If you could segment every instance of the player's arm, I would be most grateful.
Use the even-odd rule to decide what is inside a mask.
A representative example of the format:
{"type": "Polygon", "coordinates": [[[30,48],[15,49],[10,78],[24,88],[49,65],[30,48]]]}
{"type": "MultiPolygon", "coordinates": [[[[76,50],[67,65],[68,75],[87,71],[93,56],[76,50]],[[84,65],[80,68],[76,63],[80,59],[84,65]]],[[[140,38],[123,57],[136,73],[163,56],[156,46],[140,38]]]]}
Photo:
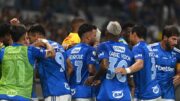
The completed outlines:
{"type": "Polygon", "coordinates": [[[96,72],[94,76],[90,76],[85,82],[86,85],[90,85],[95,86],[99,84],[100,82],[100,77],[106,73],[108,68],[108,59],[102,59],[100,63],[100,68],[97,73],[96,72]]]}
{"type": "Polygon", "coordinates": [[[55,56],[55,50],[54,49],[49,43],[46,39],[39,39],[31,45],[34,45],[32,46],[40,47],[44,47],[47,49],[45,50],[46,54],[45,56],[46,58],[50,57],[54,58],[55,56]]]}
{"type": "Polygon", "coordinates": [[[176,87],[177,86],[180,84],[180,63],[177,63],[176,70],[176,74],[173,78],[173,83],[176,87]]]}
{"type": "Polygon", "coordinates": [[[124,68],[120,67],[116,68],[115,71],[116,73],[127,74],[133,73],[138,71],[142,69],[144,67],[143,52],[140,48],[137,47],[134,49],[133,50],[135,61],[135,63],[128,68],[124,68]]]}
{"type": "Polygon", "coordinates": [[[72,66],[71,62],[69,58],[66,60],[67,66],[67,73],[68,77],[70,77],[73,71],[73,64],[72,66]]]}

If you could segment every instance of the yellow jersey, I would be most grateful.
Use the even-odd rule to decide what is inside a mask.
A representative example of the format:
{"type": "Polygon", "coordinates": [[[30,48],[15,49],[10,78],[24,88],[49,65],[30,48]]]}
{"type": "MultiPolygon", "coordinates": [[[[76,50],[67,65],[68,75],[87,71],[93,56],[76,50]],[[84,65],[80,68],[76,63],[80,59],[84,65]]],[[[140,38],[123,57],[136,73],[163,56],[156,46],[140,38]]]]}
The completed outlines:
{"type": "Polygon", "coordinates": [[[76,44],[80,43],[80,41],[81,41],[79,36],[78,33],[70,33],[63,41],[62,46],[66,49],[76,44]]]}

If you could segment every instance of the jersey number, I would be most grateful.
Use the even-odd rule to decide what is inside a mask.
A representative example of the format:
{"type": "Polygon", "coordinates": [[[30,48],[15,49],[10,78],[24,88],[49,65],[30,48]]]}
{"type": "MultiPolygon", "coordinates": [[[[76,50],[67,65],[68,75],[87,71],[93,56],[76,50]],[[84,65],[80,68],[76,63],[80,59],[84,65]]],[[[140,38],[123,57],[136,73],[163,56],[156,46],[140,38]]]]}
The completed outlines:
{"type": "Polygon", "coordinates": [[[63,54],[61,52],[57,52],[55,58],[56,62],[61,66],[60,71],[61,72],[65,71],[65,67],[64,58],[63,54]]]}
{"type": "Polygon", "coordinates": [[[80,83],[82,78],[81,77],[81,72],[83,64],[84,63],[80,60],[76,60],[75,62],[76,70],[76,82],[79,83],[80,83]]]}
{"type": "Polygon", "coordinates": [[[106,79],[113,79],[116,75],[117,80],[121,82],[126,82],[126,76],[121,75],[120,73],[116,74],[113,72],[115,68],[115,65],[116,65],[117,68],[118,67],[127,67],[128,65],[126,61],[124,60],[122,60],[119,62],[118,61],[118,59],[113,57],[110,57],[109,60],[110,64],[109,65],[108,71],[111,71],[106,74],[106,79]],[[117,64],[118,63],[118,64],[117,66],[116,63],[117,64]]]}

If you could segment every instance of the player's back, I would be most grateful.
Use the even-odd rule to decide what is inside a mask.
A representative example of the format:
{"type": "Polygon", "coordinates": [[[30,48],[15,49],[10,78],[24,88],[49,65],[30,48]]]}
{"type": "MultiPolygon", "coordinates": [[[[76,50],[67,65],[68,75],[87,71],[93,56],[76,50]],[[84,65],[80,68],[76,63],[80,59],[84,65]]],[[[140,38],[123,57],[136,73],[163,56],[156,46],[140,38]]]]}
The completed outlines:
{"type": "Polygon", "coordinates": [[[100,101],[111,101],[111,100],[129,101],[130,99],[130,93],[129,88],[127,84],[127,77],[124,75],[119,74],[115,74],[114,70],[118,67],[126,68],[130,66],[132,64],[133,58],[132,52],[130,50],[127,45],[126,45],[121,42],[108,41],[99,45],[98,50],[98,57],[100,61],[103,59],[108,59],[109,63],[109,65],[107,73],[106,73],[102,82],[98,96],[97,100],[98,99],[100,101]]]}
{"type": "Polygon", "coordinates": [[[156,79],[156,73],[155,60],[155,56],[154,52],[153,52],[151,47],[147,45],[148,44],[144,41],[140,41],[137,45],[133,47],[133,52],[135,60],[141,59],[142,60],[143,60],[144,65],[142,69],[134,74],[135,86],[135,94],[138,99],[152,99],[156,98],[160,96],[160,91],[158,83],[156,79]]]}
{"type": "Polygon", "coordinates": [[[70,94],[70,88],[67,79],[65,71],[66,71],[66,61],[67,57],[63,48],[63,47],[56,42],[48,40],[50,44],[54,48],[56,55],[55,53],[55,58],[51,58],[43,59],[38,60],[37,69],[38,67],[38,72],[40,76],[41,85],[42,85],[43,94],[45,97],[50,96],[58,96],[68,94],[70,94]]]}
{"type": "Polygon", "coordinates": [[[94,48],[84,43],[80,43],[78,44],[67,51],[68,58],[70,59],[73,66],[73,72],[70,78],[70,80],[69,80],[72,91],[73,98],[92,98],[93,94],[92,88],[93,87],[89,86],[84,85],[84,82],[87,78],[89,76],[88,67],[89,64],[94,64],[94,66],[96,62],[95,57],[95,55],[96,53],[94,48]],[[92,55],[94,56],[91,56],[92,55]]]}

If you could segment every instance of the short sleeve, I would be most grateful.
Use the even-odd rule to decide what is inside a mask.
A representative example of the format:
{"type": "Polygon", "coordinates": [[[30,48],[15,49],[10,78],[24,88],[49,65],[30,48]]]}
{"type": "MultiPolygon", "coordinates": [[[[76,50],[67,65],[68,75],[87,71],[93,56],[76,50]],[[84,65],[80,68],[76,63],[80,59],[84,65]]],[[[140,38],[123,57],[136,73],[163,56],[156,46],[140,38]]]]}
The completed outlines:
{"type": "Polygon", "coordinates": [[[28,49],[28,51],[30,51],[32,56],[35,58],[45,58],[46,57],[46,53],[45,49],[35,47],[31,46],[29,46],[28,49]]]}
{"type": "Polygon", "coordinates": [[[105,45],[106,44],[100,44],[97,49],[98,59],[100,61],[103,59],[108,59],[109,58],[108,51],[105,45]]]}
{"type": "Polygon", "coordinates": [[[143,52],[144,54],[144,52],[142,48],[140,47],[134,47],[132,51],[132,52],[134,56],[134,58],[135,60],[140,59],[144,60],[143,52]]]}

